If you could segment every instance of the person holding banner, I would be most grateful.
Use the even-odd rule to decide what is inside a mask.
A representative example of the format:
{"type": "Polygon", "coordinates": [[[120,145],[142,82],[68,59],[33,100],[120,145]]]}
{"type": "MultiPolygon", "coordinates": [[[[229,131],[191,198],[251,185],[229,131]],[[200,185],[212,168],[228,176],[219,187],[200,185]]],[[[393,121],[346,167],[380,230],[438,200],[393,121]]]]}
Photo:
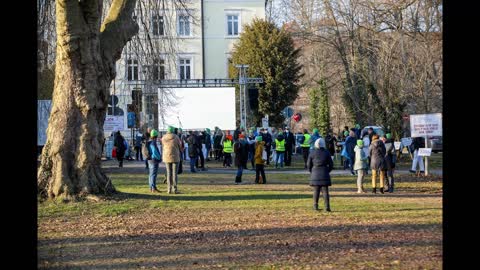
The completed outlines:
{"type": "Polygon", "coordinates": [[[412,166],[410,172],[415,173],[417,172],[417,166],[419,166],[420,172],[420,173],[424,173],[425,167],[424,169],[423,157],[418,155],[419,149],[420,148],[424,148],[424,138],[420,137],[415,137],[412,142],[410,149],[414,156],[413,159],[412,166]]]}

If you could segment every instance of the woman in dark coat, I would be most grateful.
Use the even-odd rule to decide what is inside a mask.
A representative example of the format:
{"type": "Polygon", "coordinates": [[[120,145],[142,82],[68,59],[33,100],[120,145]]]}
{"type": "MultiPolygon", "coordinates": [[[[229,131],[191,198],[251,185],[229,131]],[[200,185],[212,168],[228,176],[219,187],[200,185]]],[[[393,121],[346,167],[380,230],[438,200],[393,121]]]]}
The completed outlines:
{"type": "Polygon", "coordinates": [[[121,135],[120,131],[117,131],[114,141],[114,145],[116,148],[116,156],[119,163],[119,167],[123,167],[123,161],[126,149],[123,136],[121,135]]]}
{"type": "Polygon", "coordinates": [[[322,190],[324,201],[326,211],[331,212],[330,208],[328,186],[331,186],[331,182],[330,173],[333,168],[333,163],[329,151],[325,147],[325,140],[322,138],[318,138],[315,142],[313,151],[309,155],[307,162],[308,169],[311,173],[310,178],[310,184],[314,189],[313,199],[314,203],[314,210],[319,210],[318,205],[319,195],[322,190]]]}
{"type": "Polygon", "coordinates": [[[371,161],[370,165],[372,172],[372,181],[373,193],[376,193],[376,176],[378,172],[380,175],[380,191],[383,195],[384,191],[384,185],[386,165],[385,157],[386,153],[386,149],[384,143],[380,140],[378,135],[372,135],[372,142],[369,147],[369,156],[371,157],[371,161]]]}
{"type": "Polygon", "coordinates": [[[246,169],[246,167],[248,159],[249,146],[245,138],[244,134],[239,133],[239,139],[238,141],[234,143],[234,148],[235,158],[234,162],[238,169],[237,174],[235,179],[235,183],[238,184],[242,182],[241,177],[242,179],[243,169],[246,169]]]}
{"type": "Polygon", "coordinates": [[[386,183],[386,189],[389,193],[393,193],[394,183],[394,177],[393,177],[395,166],[395,154],[394,141],[391,137],[391,133],[387,133],[385,138],[384,136],[382,139],[384,142],[386,150],[385,160],[386,164],[386,175],[388,179],[386,183]]]}

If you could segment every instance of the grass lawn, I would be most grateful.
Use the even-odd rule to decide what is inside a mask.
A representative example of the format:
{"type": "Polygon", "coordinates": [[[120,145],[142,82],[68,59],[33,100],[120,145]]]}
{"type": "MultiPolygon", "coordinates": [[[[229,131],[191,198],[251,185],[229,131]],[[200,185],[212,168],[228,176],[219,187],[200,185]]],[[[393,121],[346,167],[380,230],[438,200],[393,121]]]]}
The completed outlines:
{"type": "MultiPolygon", "coordinates": [[[[194,174],[186,173],[179,176],[179,189],[183,194],[166,194],[166,186],[159,181],[160,194],[150,194],[147,183],[146,172],[124,168],[107,171],[119,193],[107,200],[66,203],[47,201],[38,204],[38,262],[41,269],[279,269],[442,269],[442,178],[415,178],[410,175],[397,175],[396,192],[392,194],[357,194],[353,176],[334,176],[331,191],[331,213],[312,210],[312,192],[306,175],[267,174],[268,185],[253,185],[254,175],[244,175],[244,185],[233,185],[235,174],[216,174],[205,172],[194,174]]],[[[370,192],[371,182],[367,177],[365,186],[370,192]]]]}

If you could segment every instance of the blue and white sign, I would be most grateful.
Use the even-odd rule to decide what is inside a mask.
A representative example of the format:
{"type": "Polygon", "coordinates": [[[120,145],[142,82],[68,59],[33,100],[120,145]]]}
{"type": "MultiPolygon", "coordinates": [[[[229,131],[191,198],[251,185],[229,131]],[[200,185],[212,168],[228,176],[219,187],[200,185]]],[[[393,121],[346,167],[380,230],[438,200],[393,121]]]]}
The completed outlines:
{"type": "Polygon", "coordinates": [[[134,112],[128,112],[127,117],[127,122],[128,128],[134,128],[135,126],[135,124],[136,116],[134,112]]]}

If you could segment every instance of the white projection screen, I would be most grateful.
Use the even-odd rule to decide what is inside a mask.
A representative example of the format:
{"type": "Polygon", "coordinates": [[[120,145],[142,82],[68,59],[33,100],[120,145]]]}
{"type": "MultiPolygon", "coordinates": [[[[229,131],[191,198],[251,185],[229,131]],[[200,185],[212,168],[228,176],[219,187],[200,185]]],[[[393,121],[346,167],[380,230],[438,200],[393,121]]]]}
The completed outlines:
{"type": "MultiPolygon", "coordinates": [[[[236,109],[235,98],[235,87],[207,87],[203,88],[172,88],[176,97],[176,105],[169,107],[163,121],[159,114],[159,131],[165,131],[169,125],[182,128],[184,130],[203,130],[208,127],[212,130],[216,126],[224,130],[235,130],[235,124],[236,109]]],[[[159,100],[161,100],[161,89],[158,89],[159,100]]]]}

